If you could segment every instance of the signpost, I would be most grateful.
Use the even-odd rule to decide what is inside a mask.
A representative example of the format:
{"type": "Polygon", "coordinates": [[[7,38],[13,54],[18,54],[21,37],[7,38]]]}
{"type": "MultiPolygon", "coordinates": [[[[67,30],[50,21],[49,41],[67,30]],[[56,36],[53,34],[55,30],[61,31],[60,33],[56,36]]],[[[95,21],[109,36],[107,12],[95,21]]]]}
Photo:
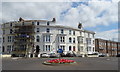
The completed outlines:
{"type": "Polygon", "coordinates": [[[62,49],[58,49],[59,57],[60,60],[61,55],[63,52],[63,50],[62,49]]]}

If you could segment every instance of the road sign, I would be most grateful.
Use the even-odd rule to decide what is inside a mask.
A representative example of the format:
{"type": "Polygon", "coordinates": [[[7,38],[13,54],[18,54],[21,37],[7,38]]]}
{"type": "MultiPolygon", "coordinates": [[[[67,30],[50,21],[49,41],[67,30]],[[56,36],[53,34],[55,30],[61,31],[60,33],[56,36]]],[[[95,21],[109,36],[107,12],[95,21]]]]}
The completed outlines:
{"type": "Polygon", "coordinates": [[[63,50],[62,49],[58,49],[58,53],[63,53],[63,50]]]}

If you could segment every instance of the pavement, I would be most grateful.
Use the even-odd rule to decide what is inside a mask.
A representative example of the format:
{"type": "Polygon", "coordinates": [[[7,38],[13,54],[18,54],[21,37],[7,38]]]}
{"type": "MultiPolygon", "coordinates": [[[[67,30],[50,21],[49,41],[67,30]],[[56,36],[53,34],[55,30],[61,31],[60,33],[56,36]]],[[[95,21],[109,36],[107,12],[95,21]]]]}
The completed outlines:
{"type": "Polygon", "coordinates": [[[66,58],[63,59],[69,59],[73,60],[77,62],[76,64],[64,65],[56,65],[54,66],[41,64],[46,60],[55,59],[53,58],[3,58],[2,61],[2,69],[5,70],[118,70],[118,58],[116,57],[104,57],[92,58],[84,57],[86,58],[76,57],[70,57],[66,58]]]}

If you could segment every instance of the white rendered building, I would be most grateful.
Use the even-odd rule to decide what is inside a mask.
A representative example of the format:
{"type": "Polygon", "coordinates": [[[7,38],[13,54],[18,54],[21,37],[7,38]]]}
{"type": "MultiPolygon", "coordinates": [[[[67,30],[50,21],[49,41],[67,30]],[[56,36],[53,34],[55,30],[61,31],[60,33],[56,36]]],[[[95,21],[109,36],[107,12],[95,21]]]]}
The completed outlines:
{"type": "Polygon", "coordinates": [[[54,17],[52,21],[42,20],[24,20],[21,18],[20,17],[19,21],[9,22],[2,24],[3,34],[3,43],[2,50],[3,48],[3,53],[16,54],[21,55],[19,54],[32,55],[37,57],[38,54],[45,53],[49,53],[54,52],[56,53],[59,48],[63,49],[64,51],[65,52],[72,51],[77,54],[86,54],[95,52],[94,33],[95,35],[95,33],[91,31],[83,30],[83,29],[79,27],[80,28],[74,28],[66,26],[60,26],[56,24],[56,21],[54,17]]]}

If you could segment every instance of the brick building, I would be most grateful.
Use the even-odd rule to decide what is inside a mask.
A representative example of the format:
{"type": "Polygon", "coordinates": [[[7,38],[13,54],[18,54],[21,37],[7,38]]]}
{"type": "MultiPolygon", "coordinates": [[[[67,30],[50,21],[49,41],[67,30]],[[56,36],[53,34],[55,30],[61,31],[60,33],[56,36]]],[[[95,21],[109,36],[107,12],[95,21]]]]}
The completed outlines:
{"type": "Polygon", "coordinates": [[[103,55],[110,56],[117,56],[115,55],[120,54],[120,42],[111,41],[109,40],[99,39],[95,39],[95,50],[98,52],[103,55]]]}

